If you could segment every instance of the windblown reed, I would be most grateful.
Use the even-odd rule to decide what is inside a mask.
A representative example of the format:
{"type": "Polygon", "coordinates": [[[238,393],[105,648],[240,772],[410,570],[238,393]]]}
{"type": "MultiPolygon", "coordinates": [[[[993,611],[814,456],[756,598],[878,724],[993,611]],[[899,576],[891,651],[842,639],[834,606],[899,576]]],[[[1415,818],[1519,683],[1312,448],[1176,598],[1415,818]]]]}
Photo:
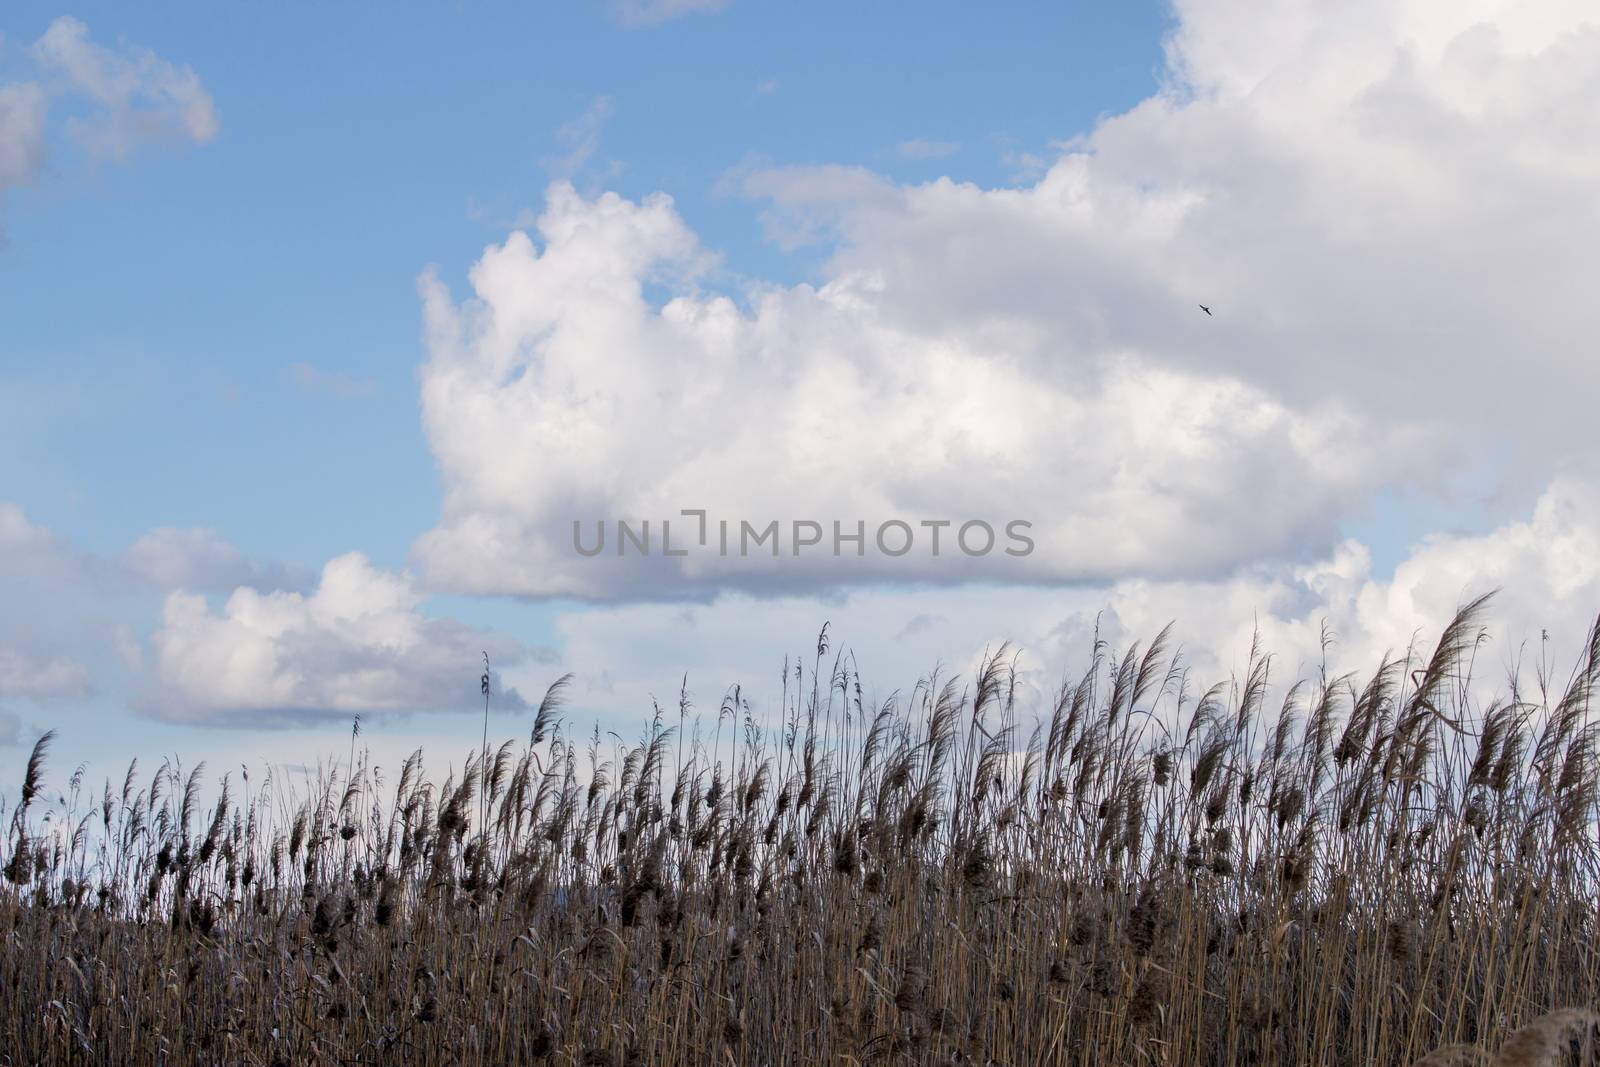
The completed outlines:
{"type": "Polygon", "coordinates": [[[1269,658],[1256,651],[1243,678],[1196,693],[1166,633],[1117,657],[1102,644],[1034,726],[1020,721],[1012,658],[1002,649],[965,685],[934,678],[873,708],[851,663],[819,640],[814,658],[784,670],[783,723],[768,732],[735,689],[708,724],[683,699],[674,717],[657,709],[637,744],[572,735],[562,717],[563,678],[540,707],[527,740],[475,751],[460,775],[429,782],[419,751],[389,781],[358,751],[298,800],[285,781],[223,781],[203,806],[201,773],[168,765],[92,796],[74,774],[60,804],[43,803],[45,737],[33,751],[0,857],[0,1061],[18,1063],[1085,1064],[1263,1064],[1556,1063],[1582,1052],[1594,1015],[1546,1012],[1600,997],[1596,943],[1597,775],[1592,693],[1600,679],[1600,626],[1566,691],[1479,701],[1469,675],[1482,600],[1452,619],[1431,656],[1386,659],[1367,677],[1322,673],[1269,701],[1269,658]]]}

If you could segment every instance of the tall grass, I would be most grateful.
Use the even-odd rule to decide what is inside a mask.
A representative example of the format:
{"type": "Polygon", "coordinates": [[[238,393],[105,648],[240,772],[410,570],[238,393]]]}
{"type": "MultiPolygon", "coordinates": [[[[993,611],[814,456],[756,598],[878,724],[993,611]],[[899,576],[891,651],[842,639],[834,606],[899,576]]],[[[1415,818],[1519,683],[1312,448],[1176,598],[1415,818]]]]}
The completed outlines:
{"type": "Polygon", "coordinates": [[[300,798],[284,783],[222,780],[218,802],[201,806],[202,773],[169,765],[89,795],[79,773],[42,819],[45,737],[33,753],[0,857],[0,1063],[1092,1064],[1260,1064],[1559,1063],[1593,1036],[1600,967],[1596,944],[1597,778],[1593,693],[1600,678],[1600,626],[1565,690],[1519,689],[1482,704],[1470,676],[1481,600],[1451,620],[1432,654],[1384,660],[1367,676],[1322,674],[1278,692],[1259,650],[1242,678],[1198,691],[1163,634],[1114,658],[1097,640],[1089,666],[1033,724],[1021,722],[1011,657],[996,653],[968,683],[934,678],[873,708],[853,667],[820,639],[813,659],[785,668],[782,725],[765,731],[735,689],[710,723],[687,705],[654,715],[636,744],[570,733],[562,717],[563,678],[540,706],[527,739],[475,751],[460,775],[430,782],[418,752],[389,781],[358,751],[300,798]]]}

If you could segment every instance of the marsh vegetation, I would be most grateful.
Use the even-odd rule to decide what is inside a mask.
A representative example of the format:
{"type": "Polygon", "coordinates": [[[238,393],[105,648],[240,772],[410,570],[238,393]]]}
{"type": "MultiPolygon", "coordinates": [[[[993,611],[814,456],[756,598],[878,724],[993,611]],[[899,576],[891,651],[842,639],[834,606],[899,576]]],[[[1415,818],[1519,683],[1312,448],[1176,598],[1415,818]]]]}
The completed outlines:
{"type": "Polygon", "coordinates": [[[1256,1064],[1563,1063],[1588,1054],[1600,989],[1595,688],[1600,679],[1600,629],[1568,683],[1512,678],[1493,688],[1472,677],[1483,601],[1451,619],[1436,647],[1281,686],[1259,650],[1243,676],[1201,689],[1165,634],[1115,655],[1102,644],[1036,719],[1020,711],[1011,656],[995,653],[969,681],[936,678],[872,707],[850,661],[819,640],[813,657],[785,669],[781,723],[758,722],[737,689],[716,709],[658,708],[635,743],[567,725],[559,681],[516,741],[474,749],[459,772],[431,781],[420,753],[386,773],[359,751],[306,781],[211,777],[170,764],[92,790],[81,772],[48,792],[47,737],[35,749],[0,845],[0,1062],[223,1064],[1256,1064]]]}

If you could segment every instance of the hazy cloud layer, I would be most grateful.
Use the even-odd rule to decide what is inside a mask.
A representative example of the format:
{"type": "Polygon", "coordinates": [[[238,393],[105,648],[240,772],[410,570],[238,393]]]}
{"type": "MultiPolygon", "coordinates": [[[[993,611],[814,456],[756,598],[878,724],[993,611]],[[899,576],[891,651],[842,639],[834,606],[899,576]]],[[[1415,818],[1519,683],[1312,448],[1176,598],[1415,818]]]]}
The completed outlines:
{"type": "MultiPolygon", "coordinates": [[[[908,687],[933,667],[968,675],[983,652],[1007,643],[1022,650],[1023,685],[1030,699],[1045,699],[1064,674],[1083,669],[1095,629],[1117,649],[1148,639],[1171,619],[1197,679],[1209,683],[1241,669],[1256,632],[1277,658],[1274,678],[1280,683],[1315,672],[1324,623],[1336,638],[1330,664],[1336,671],[1370,671],[1383,652],[1428,645],[1459,605],[1483,591],[1501,589],[1490,616],[1492,641],[1478,655],[1478,676],[1493,689],[1514,663],[1546,661],[1560,674],[1574,662],[1600,601],[1600,494],[1590,482],[1558,478],[1526,515],[1480,535],[1434,535],[1415,548],[1388,579],[1374,575],[1366,547],[1348,540],[1314,562],[1253,564],[1224,579],[1200,580],[1133,579],[1075,588],[1008,585],[916,589],[877,587],[826,595],[753,596],[730,592],[707,604],[622,604],[570,610],[559,616],[557,650],[530,649],[508,636],[429,615],[410,576],[379,570],[357,552],[329,561],[311,593],[240,586],[217,607],[196,593],[169,593],[147,659],[136,648],[126,665],[144,689],[138,706],[149,715],[190,722],[253,727],[317,722],[358,713],[470,710],[477,703],[476,676],[482,650],[509,673],[494,681],[498,711],[524,709],[522,690],[547,684],[555,671],[578,673],[576,714],[623,725],[646,714],[653,698],[671,703],[685,674],[696,706],[719,703],[725,687],[741,683],[759,711],[776,712],[779,667],[785,654],[809,661],[817,629],[829,621],[835,651],[849,649],[878,698],[908,687]]],[[[0,700],[48,703],[85,694],[91,679],[69,658],[36,657],[0,642],[0,700]]],[[[49,540],[38,527],[20,528],[12,516],[10,544],[49,540]]]]}
{"type": "Polygon", "coordinates": [[[140,536],[125,551],[103,556],[84,551],[50,529],[33,521],[15,502],[0,501],[0,588],[13,595],[70,597],[90,589],[98,596],[178,589],[194,592],[227,592],[244,583],[294,589],[307,585],[311,575],[298,564],[252,558],[215,531],[207,528],[157,527],[140,536]]]}
{"type": "Polygon", "coordinates": [[[610,9],[614,18],[625,28],[636,29],[646,28],[689,15],[715,13],[729,6],[732,0],[609,0],[610,9]]]}
{"type": "Polygon", "coordinates": [[[586,167],[599,147],[602,133],[614,110],[614,104],[610,97],[602,95],[594,98],[582,113],[560,126],[555,133],[555,139],[561,147],[561,154],[546,158],[543,164],[548,172],[562,178],[571,178],[586,167]]]}
{"type": "Polygon", "coordinates": [[[141,47],[110,49],[89,41],[87,27],[79,20],[65,16],[55,20],[31,50],[43,73],[63,79],[67,91],[91,100],[96,107],[89,117],[69,119],[69,127],[97,152],[113,158],[123,158],[138,142],[171,134],[202,144],[215,135],[221,123],[215,104],[192,69],[172,63],[141,47]]]}
{"type": "Polygon", "coordinates": [[[35,523],[14,503],[0,501],[0,606],[0,702],[14,707],[17,700],[52,705],[89,696],[95,689],[89,668],[83,661],[85,639],[93,625],[91,612],[84,609],[93,585],[94,561],[45,527],[35,523]]]}
{"type": "Polygon", "coordinates": [[[373,395],[379,386],[372,378],[360,378],[334,371],[326,371],[304,361],[292,363],[285,372],[290,383],[303,392],[315,393],[344,398],[355,398],[373,395]]]}
{"type": "MultiPolygon", "coordinates": [[[[1527,515],[1480,535],[1435,535],[1416,547],[1387,580],[1374,575],[1368,550],[1352,540],[1307,563],[1257,563],[1226,578],[1202,581],[1135,579],[1069,589],[1014,584],[945,589],[867,588],[827,596],[727,593],[709,604],[623,604],[569,610],[559,618],[557,651],[531,649],[510,637],[426,614],[417,586],[407,575],[383,571],[355,552],[328,562],[311,593],[241,586],[216,607],[195,593],[168,594],[148,660],[127,665],[143,686],[142,711],[172,720],[235,726],[282,726],[361,714],[473,709],[482,650],[496,663],[496,710],[525,709],[522,693],[566,669],[578,673],[574,714],[623,725],[647,714],[652,699],[671,703],[685,674],[696,706],[716,706],[727,687],[740,682],[759,712],[776,713],[783,656],[809,661],[817,629],[829,621],[835,651],[850,650],[877,699],[909,686],[933,667],[968,675],[983,652],[1007,643],[1022,650],[1023,688],[1029,699],[1046,699],[1064,674],[1083,670],[1096,629],[1117,649],[1148,639],[1171,619],[1198,681],[1209,683],[1241,669],[1256,632],[1277,658],[1273,677],[1280,683],[1315,672],[1324,623],[1336,638],[1330,664],[1336,671],[1370,671],[1382,653],[1430,643],[1458,606],[1483,591],[1501,589],[1490,616],[1492,640],[1478,657],[1479,678],[1495,688],[1511,664],[1545,659],[1561,673],[1575,660],[1600,599],[1600,495],[1590,483],[1560,478],[1527,515]]],[[[43,703],[82,694],[89,680],[70,660],[30,660],[15,648],[0,648],[0,699],[43,703]]]]}
{"type": "Polygon", "coordinates": [[[46,154],[45,125],[48,109],[48,96],[41,86],[30,82],[0,85],[0,194],[8,187],[25,184],[33,180],[43,167],[46,154]]]}
{"type": "Polygon", "coordinates": [[[917,138],[900,142],[896,147],[897,153],[906,159],[923,160],[942,158],[953,154],[961,148],[956,142],[917,138]]]}
{"type": "Polygon", "coordinates": [[[13,502],[0,501],[0,579],[19,580],[26,578],[43,579],[56,579],[76,573],[83,565],[82,559],[66,541],[47,528],[31,521],[21,506],[13,502]]]}
{"type": "Polygon", "coordinates": [[[63,105],[59,126],[91,156],[121,160],[142,143],[167,139],[204,143],[217,134],[221,117],[194,70],[165,60],[148,49],[127,45],[109,49],[90,40],[86,24],[67,15],[56,19],[26,52],[34,68],[30,78],[0,85],[0,199],[8,189],[33,182],[43,173],[49,160],[52,108],[63,105]]]}
{"type": "Polygon", "coordinates": [[[38,656],[20,648],[0,647],[0,699],[22,698],[40,702],[56,702],[89,696],[93,691],[88,668],[76,660],[64,655],[38,656]]]}
{"type": "Polygon", "coordinates": [[[1008,643],[1018,651],[1025,700],[1044,702],[1064,678],[1086,668],[1096,631],[1118,651],[1149,640],[1171,620],[1196,684],[1205,686],[1243,672],[1255,635],[1274,657],[1274,690],[1318,672],[1324,623],[1334,638],[1328,665],[1335,675],[1352,670],[1364,681],[1386,651],[1402,657],[1413,644],[1425,655],[1456,610],[1477,594],[1500,589],[1486,617],[1490,639],[1477,653],[1477,679],[1487,691],[1505,693],[1507,672],[1519,661],[1530,672],[1542,655],[1561,681],[1576,662],[1600,607],[1600,499],[1593,487],[1563,480],[1544,493],[1531,514],[1477,536],[1436,536],[1417,546],[1388,580],[1374,575],[1368,550],[1354,541],[1341,543],[1324,559],[1298,564],[1266,563],[1214,581],[1129,581],[1076,589],[980,585],[960,590],[870,588],[828,596],[755,597],[732,592],[707,605],[625,604],[567,613],[560,623],[563,668],[577,671],[580,702],[628,720],[655,699],[671,701],[684,674],[696,706],[715,709],[726,687],[738,683],[760,711],[776,713],[784,655],[811,665],[817,630],[830,622],[830,657],[848,650],[876,700],[909,688],[934,667],[970,678],[981,655],[1008,643]]]}

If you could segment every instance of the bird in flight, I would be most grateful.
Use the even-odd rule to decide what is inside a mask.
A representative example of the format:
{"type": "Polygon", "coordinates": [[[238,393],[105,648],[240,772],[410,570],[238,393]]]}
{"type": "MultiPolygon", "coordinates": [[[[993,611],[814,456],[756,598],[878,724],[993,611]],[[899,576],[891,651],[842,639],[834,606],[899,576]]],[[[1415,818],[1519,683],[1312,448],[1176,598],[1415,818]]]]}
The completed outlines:
{"type": "Polygon", "coordinates": [[[1205,312],[1209,316],[1213,316],[1210,308],[1202,304],[1198,305],[1201,310],[1205,312]]]}

